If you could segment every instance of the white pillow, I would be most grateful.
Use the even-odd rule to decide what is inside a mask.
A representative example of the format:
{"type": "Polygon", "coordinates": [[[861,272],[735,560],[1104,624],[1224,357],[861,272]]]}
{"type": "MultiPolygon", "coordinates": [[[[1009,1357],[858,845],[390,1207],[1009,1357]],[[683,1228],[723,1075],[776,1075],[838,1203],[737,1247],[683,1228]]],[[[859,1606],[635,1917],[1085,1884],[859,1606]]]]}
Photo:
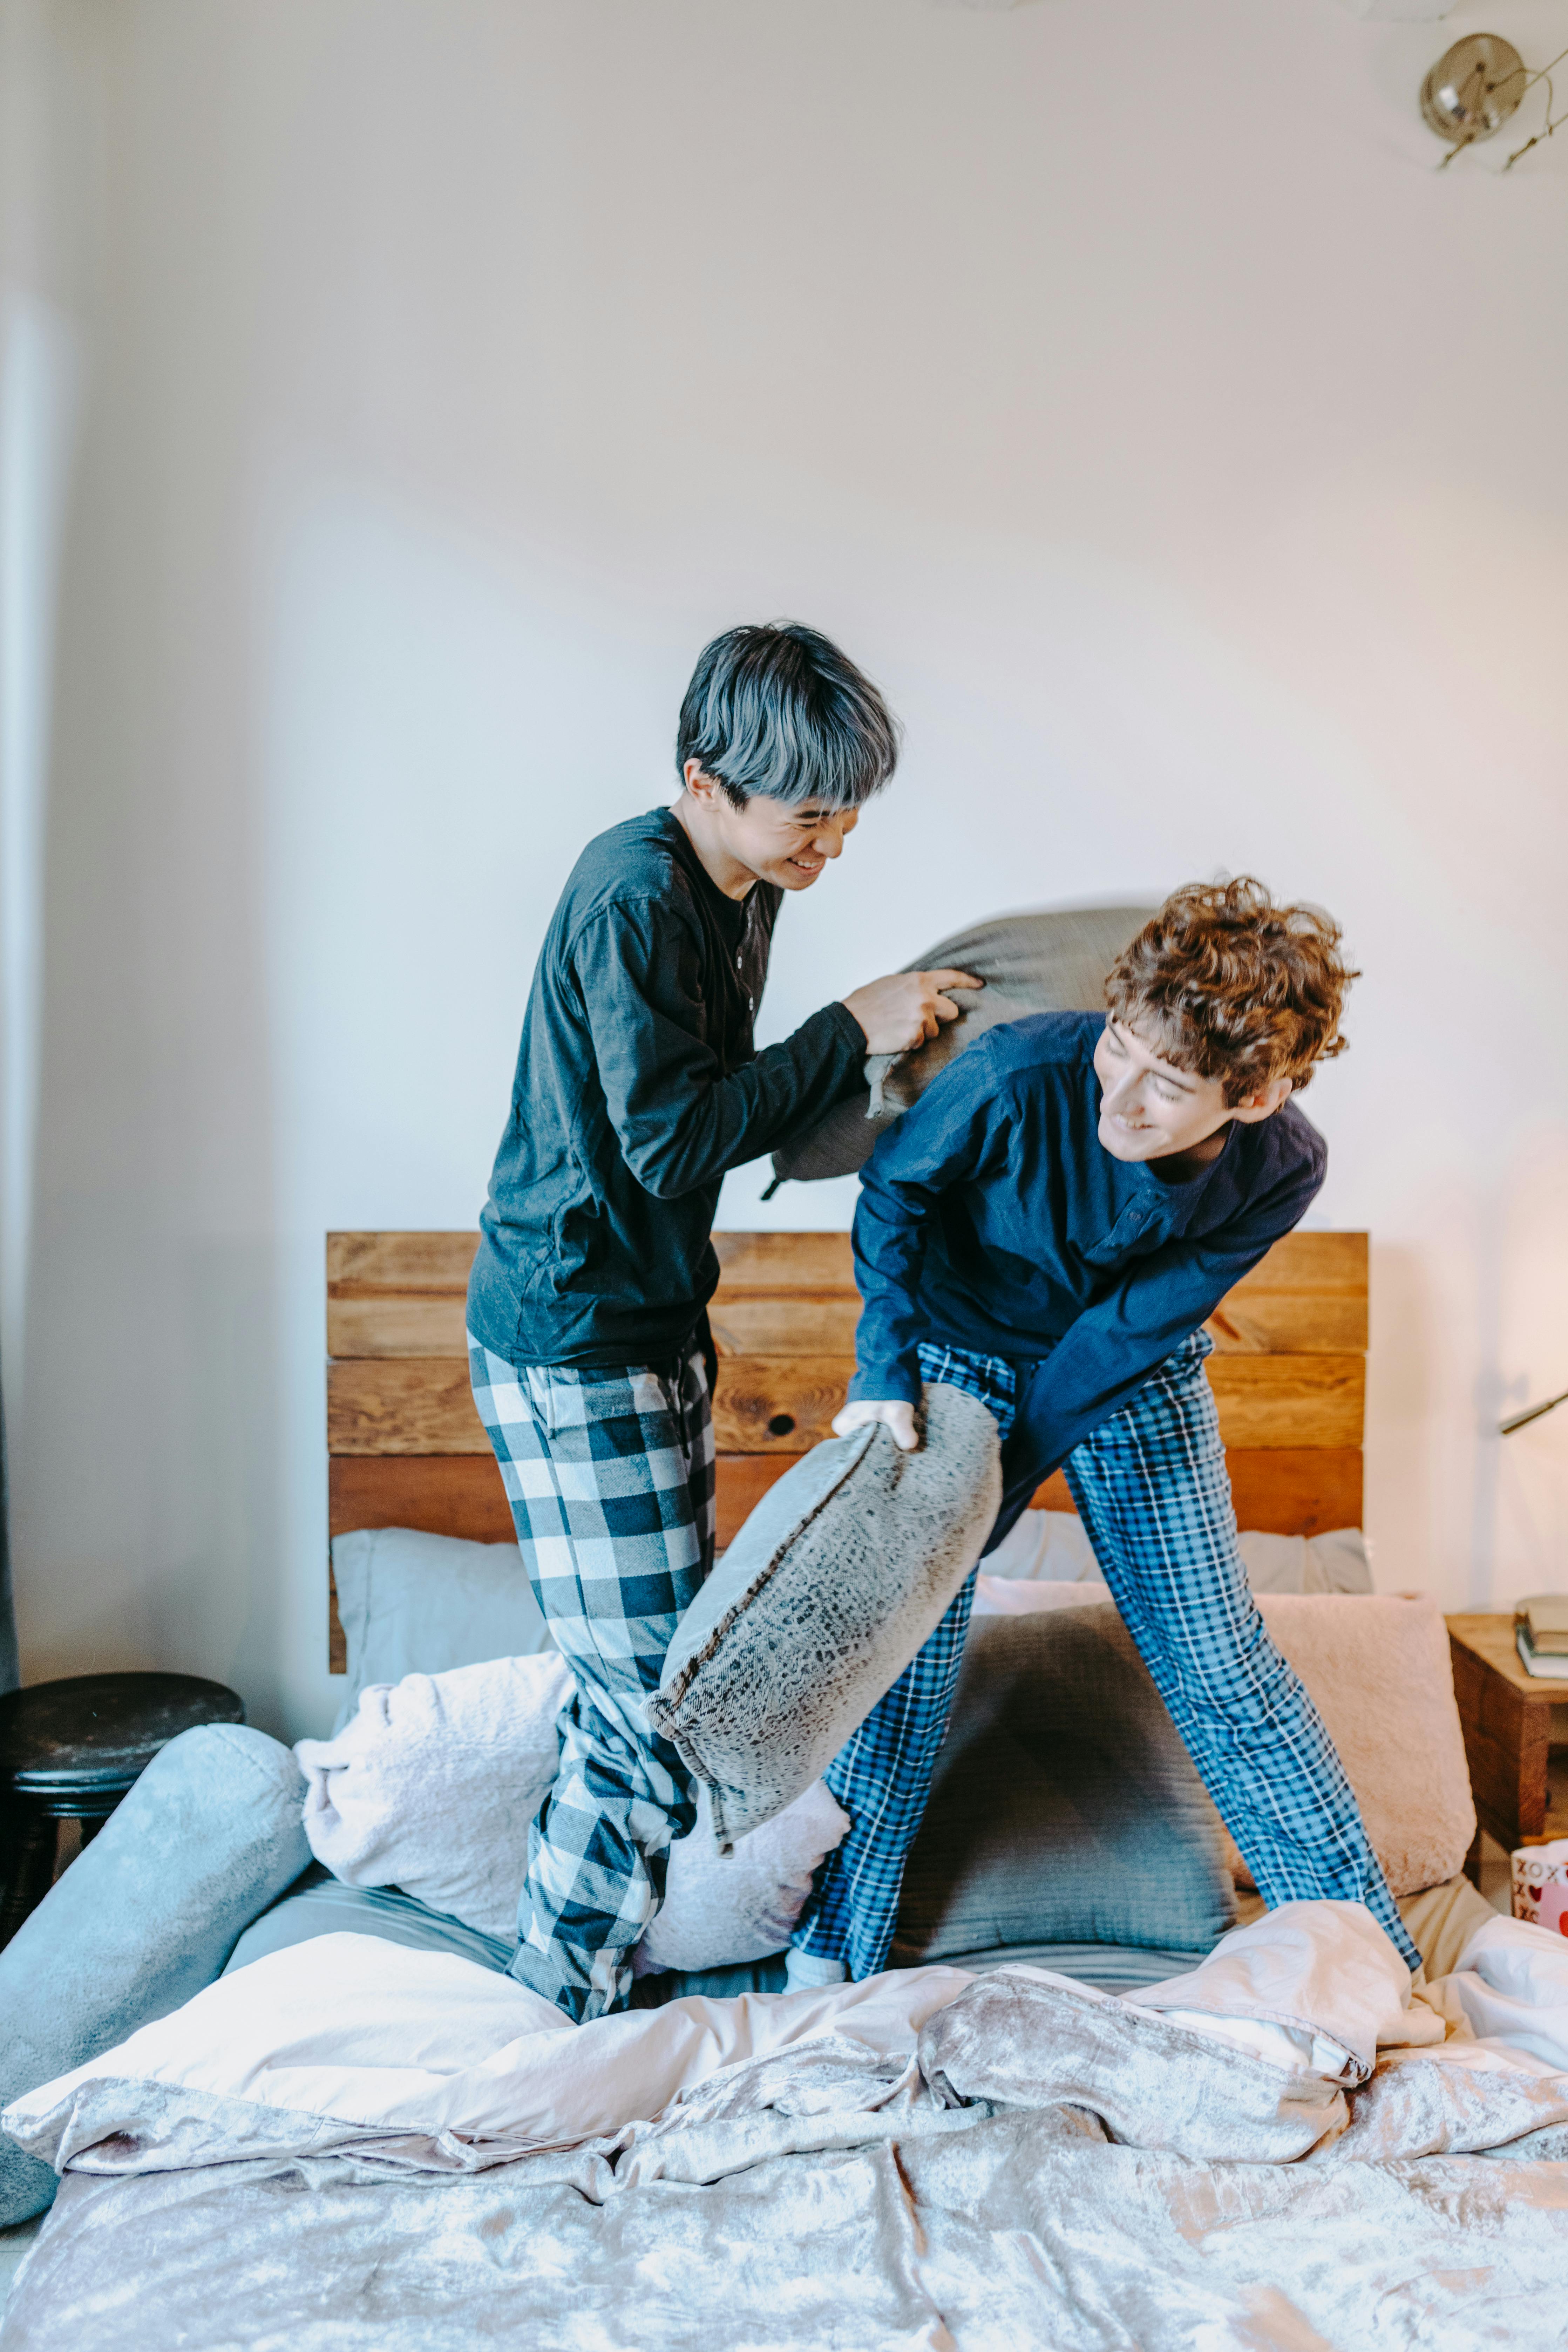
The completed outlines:
{"type": "Polygon", "coordinates": [[[343,1884],[363,1886],[392,1885],[490,1937],[514,1936],[518,1896],[527,1864],[529,1828],[558,1769],[557,1716],[575,1687],[570,1667],[558,1652],[474,1664],[440,1675],[415,1674],[363,1690],[354,1717],[329,1741],[300,1740],[294,1752],[308,1782],[302,1822],[313,1854],[343,1884]]]}
{"type": "MultiPolygon", "coordinates": [[[[527,1866],[529,1829],[559,1767],[556,1718],[575,1687],[566,1660],[554,1651],[499,1660],[365,1688],[353,1720],[330,1741],[300,1741],[294,1751],[308,1781],[303,1826],[313,1854],[342,1883],[363,1886],[392,1885],[486,1935],[505,1940],[514,1934],[518,1896],[527,1866]]],[[[849,1821],[819,1782],[762,1830],[739,1843],[732,1860],[719,1860],[705,1798],[696,1831],[672,1848],[666,1905],[644,1942],[640,1971],[710,1969],[768,1956],[784,1948],[810,1891],[813,1872],[847,1833],[849,1821]]]]}
{"type": "MultiPolygon", "coordinates": [[[[1372,1581],[1365,1536],[1360,1528],[1341,1528],[1309,1538],[1248,1530],[1240,1533],[1238,1544],[1251,1587],[1256,1593],[1371,1592],[1372,1581]]],[[[982,1585],[988,1580],[1024,1583],[1083,1583],[1085,1601],[1110,1598],[1086,1529],[1075,1514],[1032,1509],[1024,1513],[1004,1541],[983,1562],[982,1585]]],[[[1021,1613],[1032,1604],[1019,1597],[1002,1608],[981,1608],[977,1595],[977,1613],[1021,1613]]],[[[1039,1606],[1060,1606],[1062,1602],[1049,1600],[1039,1606]]]]}
{"type": "Polygon", "coordinates": [[[372,1684],[395,1684],[409,1674],[435,1674],[480,1662],[525,1656],[554,1646],[515,1543],[482,1544],[400,1528],[341,1534],[331,1544],[333,1574],[347,1653],[347,1691],[334,1729],[339,1731],[353,1718],[361,1691],[372,1684]]]}
{"type": "Polygon", "coordinates": [[[697,1828],[671,1848],[665,1904],[645,1937],[633,1962],[636,1973],[709,1969],[771,1956],[785,1948],[811,1891],[815,1872],[847,1835],[851,1822],[819,1780],[780,1814],[738,1841],[728,1859],[721,1855],[713,1834],[710,1796],[700,1789],[697,1828]]]}
{"type": "Polygon", "coordinates": [[[982,1562],[982,1572],[992,1579],[1058,1582],[1089,1580],[1103,1588],[1100,1567],[1082,1521],[1073,1513],[1031,1509],[1025,1511],[1005,1538],[982,1562]]]}
{"type": "Polygon", "coordinates": [[[1360,1528],[1329,1530],[1310,1538],[1244,1530],[1237,1539],[1251,1587],[1256,1594],[1370,1594],[1373,1588],[1366,1538],[1360,1528]]]}
{"type": "Polygon", "coordinates": [[[975,1621],[996,1616],[1019,1616],[1103,1604],[1110,1601],[1110,1588],[1101,1581],[1089,1579],[1074,1581],[1026,1580],[981,1573],[977,1578],[972,1613],[975,1621]]]}

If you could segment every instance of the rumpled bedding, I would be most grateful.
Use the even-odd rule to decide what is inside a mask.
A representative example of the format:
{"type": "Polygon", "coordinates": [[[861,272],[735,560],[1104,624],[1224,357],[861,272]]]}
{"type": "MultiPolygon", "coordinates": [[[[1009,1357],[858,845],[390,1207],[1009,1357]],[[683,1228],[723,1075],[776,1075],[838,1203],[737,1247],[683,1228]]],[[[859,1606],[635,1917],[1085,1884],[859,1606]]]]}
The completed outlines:
{"type": "Polygon", "coordinates": [[[1561,2347],[1568,2271],[1568,1941],[1499,1918],[1472,1937],[1453,1974],[1414,2000],[1394,1948],[1357,1906],[1293,1904],[1226,1937],[1201,1969],[1124,2000],[1035,1969],[914,1969],[820,1993],[683,2002],[573,2030],[522,1989],[463,1961],[343,1935],[271,1955],[5,2113],[5,2129],[65,2168],[60,2199],[19,2277],[0,2339],[5,2352],[120,2352],[127,2340],[205,2352],[443,2352],[494,2344],[589,2352],[773,2352],[773,2347],[971,2352],[1321,2352],[1325,2346],[1440,2352],[1561,2347]]]}

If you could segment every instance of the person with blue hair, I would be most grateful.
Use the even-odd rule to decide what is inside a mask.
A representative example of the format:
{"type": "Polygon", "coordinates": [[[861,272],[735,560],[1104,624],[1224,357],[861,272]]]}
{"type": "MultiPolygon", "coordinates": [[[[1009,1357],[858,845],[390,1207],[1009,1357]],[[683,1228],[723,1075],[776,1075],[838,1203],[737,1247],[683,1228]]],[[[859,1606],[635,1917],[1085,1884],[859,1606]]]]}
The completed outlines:
{"type": "Polygon", "coordinates": [[[813,887],[897,765],[898,729],[876,687],[826,637],[797,624],[733,628],[702,652],[680,710],[676,753],[679,798],[591,841],[571,875],[540,952],[468,1297],[472,1391],[501,1470],[529,1577],[578,1687],[562,1719],[561,1770],[532,1829],[511,1974],[580,2021],[625,2005],[633,1954],[661,1903],[670,1843],[695,1825],[695,1786],[674,1748],[653,1732],[647,1711],[674,1628],[711,1570],[715,1543],[712,1354],[705,1311],[720,1274],[710,1234],[724,1173],[774,1150],[856,1086],[866,1055],[906,1050],[958,1015],[944,989],[974,983],[956,971],[891,974],[824,1006],[784,1041],[756,1052],[752,1030],[783,898],[813,887]]]}

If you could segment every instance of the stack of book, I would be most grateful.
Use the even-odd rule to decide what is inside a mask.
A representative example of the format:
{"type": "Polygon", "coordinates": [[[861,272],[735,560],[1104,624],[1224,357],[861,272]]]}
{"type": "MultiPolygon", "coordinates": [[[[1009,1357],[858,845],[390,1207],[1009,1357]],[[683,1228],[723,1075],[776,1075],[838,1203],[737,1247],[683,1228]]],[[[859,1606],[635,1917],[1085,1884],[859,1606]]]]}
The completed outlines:
{"type": "Polygon", "coordinates": [[[1515,1616],[1516,1641],[1520,1658],[1528,1674],[1536,1677],[1568,1681],[1568,1594],[1537,1596],[1517,1603],[1515,1616]]]}

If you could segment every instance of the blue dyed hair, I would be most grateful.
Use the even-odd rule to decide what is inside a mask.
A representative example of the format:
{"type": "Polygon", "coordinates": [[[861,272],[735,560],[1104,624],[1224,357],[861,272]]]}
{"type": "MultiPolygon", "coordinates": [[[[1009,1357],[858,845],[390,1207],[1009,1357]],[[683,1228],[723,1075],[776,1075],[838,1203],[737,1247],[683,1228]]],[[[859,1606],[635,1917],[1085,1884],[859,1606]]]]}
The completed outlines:
{"type": "Polygon", "coordinates": [[[824,635],[797,623],[738,626],[712,641],[700,655],[682,704],[677,739],[678,772],[692,759],[723,786],[733,805],[743,808],[753,793],[792,805],[814,801],[837,811],[858,808],[888,782],[895,769],[899,748],[899,727],[876,687],[824,635]]]}

